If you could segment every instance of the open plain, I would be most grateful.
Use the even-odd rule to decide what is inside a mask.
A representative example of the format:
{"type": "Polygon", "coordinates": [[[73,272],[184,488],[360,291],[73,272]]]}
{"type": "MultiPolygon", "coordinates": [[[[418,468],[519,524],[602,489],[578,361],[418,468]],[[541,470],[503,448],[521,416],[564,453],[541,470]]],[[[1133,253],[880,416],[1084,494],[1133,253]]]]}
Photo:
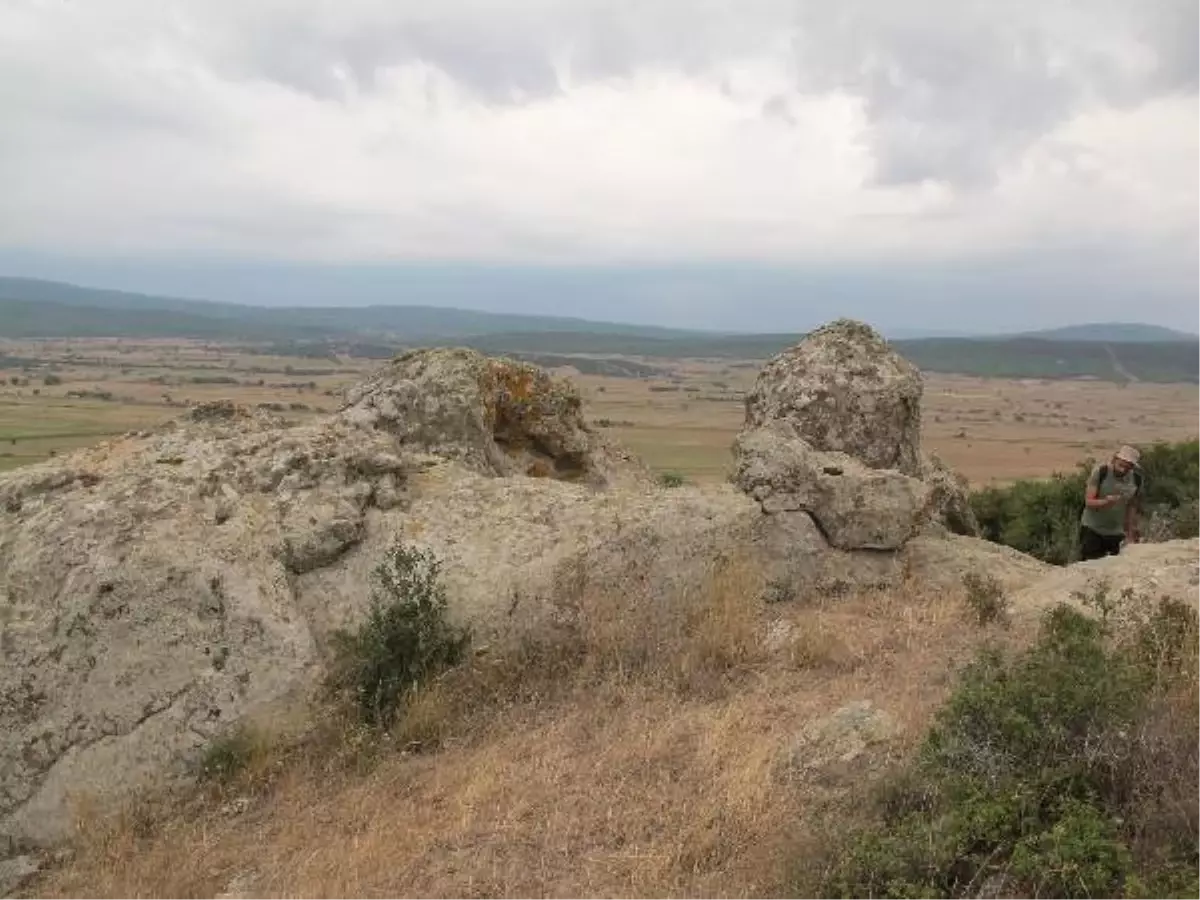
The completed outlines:
{"type": "MultiPolygon", "coordinates": [[[[247,406],[266,405],[297,420],[338,408],[342,390],[382,364],[382,360],[342,356],[317,359],[279,355],[259,346],[178,340],[76,339],[0,342],[0,472],[131,431],[149,429],[200,402],[226,398],[247,406]]],[[[923,444],[978,486],[1070,470],[1083,458],[1100,455],[1116,444],[1188,439],[1197,435],[1200,392],[1196,384],[1119,383],[1099,380],[1004,379],[925,373],[923,444]]],[[[550,371],[572,378],[582,394],[588,417],[658,470],[698,482],[722,481],[729,470],[731,443],[743,420],[743,394],[751,387],[761,361],[625,358],[636,378],[590,372],[614,368],[612,356],[599,367],[593,357],[580,356],[574,365],[552,366],[550,371]]]]}

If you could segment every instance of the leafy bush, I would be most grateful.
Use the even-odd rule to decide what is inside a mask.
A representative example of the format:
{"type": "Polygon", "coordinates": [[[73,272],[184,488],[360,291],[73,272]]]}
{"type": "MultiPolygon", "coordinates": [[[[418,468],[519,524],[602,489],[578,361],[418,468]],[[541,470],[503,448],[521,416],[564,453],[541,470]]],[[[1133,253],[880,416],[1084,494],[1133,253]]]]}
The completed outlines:
{"type": "Polygon", "coordinates": [[[460,661],[470,639],[469,631],[450,624],[446,616],[447,605],[444,587],[439,583],[440,563],[431,552],[418,550],[397,542],[374,572],[378,587],[373,591],[366,619],[355,632],[339,631],[334,636],[335,659],[331,670],[331,688],[350,695],[362,720],[372,726],[388,727],[413,691],[430,677],[460,661]]]}
{"type": "Polygon", "coordinates": [[[937,717],[914,763],[881,790],[874,819],[836,848],[817,895],[892,897],[1197,895],[1197,779],[1197,624],[1195,611],[1180,602],[1164,600],[1147,613],[1145,604],[1123,605],[1099,621],[1062,604],[1046,612],[1038,642],[1030,649],[1009,659],[995,648],[983,651],[962,673],[961,681],[937,717]]]}
{"type": "MultiPolygon", "coordinates": [[[[985,539],[1010,546],[1050,563],[1062,565],[1078,558],[1078,527],[1083,506],[1086,481],[1096,460],[1081,461],[1073,473],[1057,473],[1047,479],[1025,479],[1004,487],[990,487],[972,493],[971,504],[985,539]]],[[[1142,500],[1145,539],[1165,539],[1196,536],[1200,531],[1200,519],[1197,514],[1197,501],[1200,496],[1200,441],[1193,440],[1176,443],[1159,442],[1143,450],[1141,465],[1145,494],[1142,500]]]]}

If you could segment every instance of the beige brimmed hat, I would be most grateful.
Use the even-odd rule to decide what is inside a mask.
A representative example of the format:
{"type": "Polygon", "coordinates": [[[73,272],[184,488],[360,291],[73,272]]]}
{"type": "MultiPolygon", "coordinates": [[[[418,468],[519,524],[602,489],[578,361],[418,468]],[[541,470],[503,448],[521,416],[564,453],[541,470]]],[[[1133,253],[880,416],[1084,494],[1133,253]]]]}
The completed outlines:
{"type": "Polygon", "coordinates": [[[1135,448],[1128,445],[1123,445],[1115,453],[1116,458],[1126,461],[1132,465],[1137,466],[1140,459],[1140,452],[1135,448]]]}

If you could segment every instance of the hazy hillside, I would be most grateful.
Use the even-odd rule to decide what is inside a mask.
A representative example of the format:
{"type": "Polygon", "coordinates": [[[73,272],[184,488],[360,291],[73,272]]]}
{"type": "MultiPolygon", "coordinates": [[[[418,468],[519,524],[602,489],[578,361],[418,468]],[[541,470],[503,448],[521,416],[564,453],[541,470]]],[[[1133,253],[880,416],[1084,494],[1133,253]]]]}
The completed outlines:
{"type": "Polygon", "coordinates": [[[43,280],[0,277],[0,337],[50,336],[95,336],[93,310],[182,314],[192,318],[186,321],[158,317],[145,324],[142,316],[112,318],[107,336],[145,336],[151,333],[183,337],[238,337],[243,331],[279,340],[298,336],[389,335],[400,340],[440,339],[508,332],[576,332],[658,338],[680,338],[700,334],[689,330],[593,321],[579,318],[493,313],[449,307],[402,305],[351,307],[264,307],[157,296],[119,291],[96,289],[43,280]],[[28,309],[29,304],[54,304],[56,308],[39,317],[28,309]]]}
{"type": "Polygon", "coordinates": [[[895,347],[923,369],[933,372],[975,374],[994,377],[1077,378],[1088,377],[1116,381],[1138,380],[1154,382],[1197,382],[1200,369],[1200,341],[1129,342],[1108,344],[1097,341],[1060,341],[1029,337],[1006,339],[933,339],[895,342],[895,347]]]}
{"type": "Polygon", "coordinates": [[[259,322],[250,317],[206,316],[182,310],[165,308],[105,307],[77,305],[46,300],[19,300],[0,297],[0,338],[83,337],[121,337],[138,338],[161,337],[215,340],[269,340],[281,335],[294,339],[320,339],[328,333],[326,329],[293,323],[288,325],[259,322]]]}
{"type": "Polygon", "coordinates": [[[1017,334],[1011,337],[1064,341],[1088,341],[1114,343],[1131,343],[1177,341],[1187,342],[1198,340],[1197,335],[1160,326],[1142,323],[1090,323],[1017,334]]]}
{"type": "MultiPolygon", "coordinates": [[[[802,334],[725,334],[592,321],[574,318],[492,313],[430,306],[311,307],[269,308],[145,295],[27,279],[0,278],[0,337],[166,337],[289,344],[294,354],[323,357],[335,348],[369,347],[369,356],[386,356],[400,347],[458,343],[491,353],[689,358],[764,359],[797,342],[802,334]]],[[[1002,377],[1093,378],[1122,381],[1197,382],[1200,369],[1200,339],[1158,326],[1132,323],[1096,323],[1010,336],[904,338],[892,343],[926,371],[1002,377]]]]}

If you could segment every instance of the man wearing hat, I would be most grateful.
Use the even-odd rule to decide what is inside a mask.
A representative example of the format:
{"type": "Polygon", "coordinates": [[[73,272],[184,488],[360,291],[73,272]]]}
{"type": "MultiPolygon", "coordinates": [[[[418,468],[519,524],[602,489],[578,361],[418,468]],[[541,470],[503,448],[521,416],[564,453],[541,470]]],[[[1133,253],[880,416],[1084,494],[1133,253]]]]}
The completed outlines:
{"type": "Polygon", "coordinates": [[[1119,448],[1108,463],[1097,464],[1086,482],[1085,505],[1080,522],[1080,559],[1086,560],[1119,554],[1122,542],[1133,543],[1138,541],[1137,516],[1141,493],[1142,479],[1137,467],[1141,455],[1135,448],[1126,445],[1119,448]]]}

